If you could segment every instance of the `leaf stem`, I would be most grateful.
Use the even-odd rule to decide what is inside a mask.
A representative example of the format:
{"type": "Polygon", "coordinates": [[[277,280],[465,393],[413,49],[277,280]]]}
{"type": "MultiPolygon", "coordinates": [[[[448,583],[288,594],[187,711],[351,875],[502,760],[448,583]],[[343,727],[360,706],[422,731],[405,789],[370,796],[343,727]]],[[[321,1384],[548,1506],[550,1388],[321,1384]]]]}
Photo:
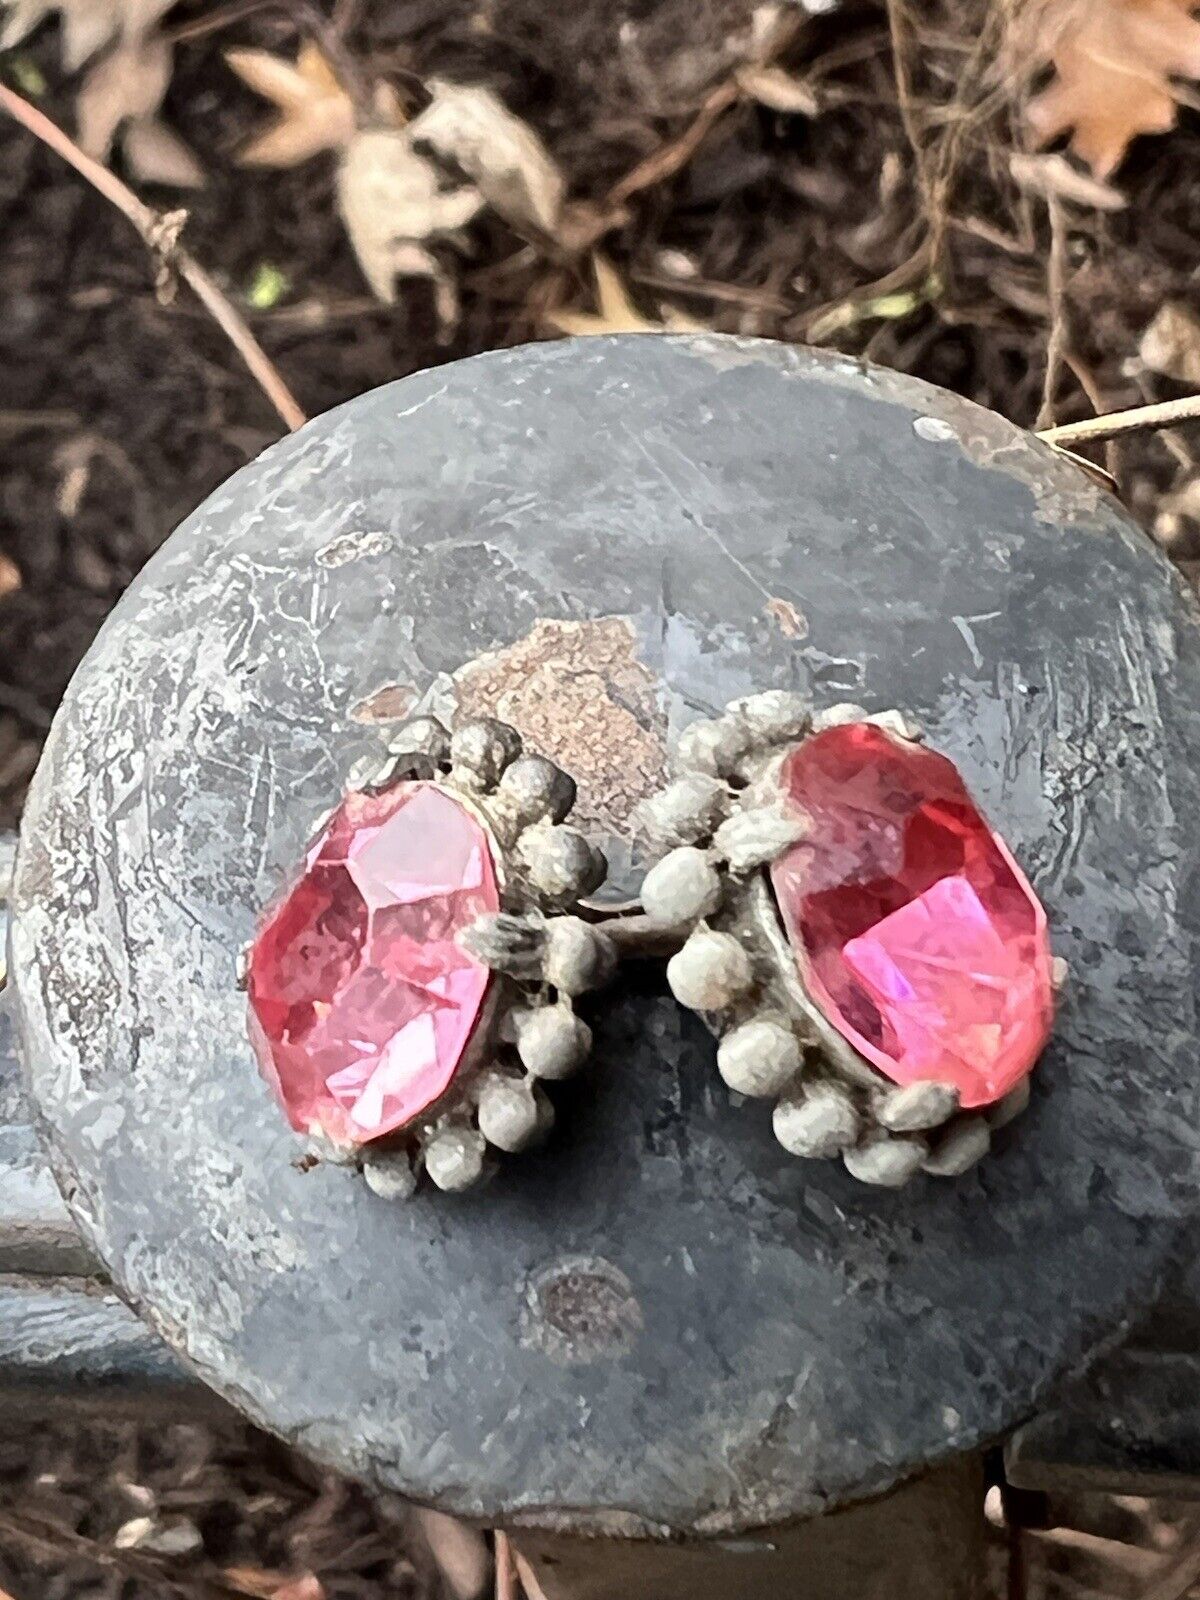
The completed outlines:
{"type": "Polygon", "coordinates": [[[1141,431],[1157,431],[1173,427],[1184,422],[1200,420],[1200,395],[1191,395],[1178,399],[1135,407],[1091,418],[1038,430],[1036,436],[1053,445],[1070,445],[1102,441],[1141,431]]]}
{"type": "Polygon", "coordinates": [[[55,122],[0,81],[0,106],[28,131],[70,165],[132,224],[157,260],[184,279],[225,334],[288,429],[295,430],[308,420],[295,398],[247,324],[214,280],[177,241],[178,222],[144,204],[114,172],[88,155],[55,122]]]}

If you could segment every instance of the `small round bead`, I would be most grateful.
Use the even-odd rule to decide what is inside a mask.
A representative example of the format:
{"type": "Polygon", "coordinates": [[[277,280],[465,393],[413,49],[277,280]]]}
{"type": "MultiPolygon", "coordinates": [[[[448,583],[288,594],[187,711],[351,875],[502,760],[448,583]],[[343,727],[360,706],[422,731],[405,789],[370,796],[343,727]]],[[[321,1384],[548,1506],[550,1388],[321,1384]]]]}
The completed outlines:
{"type": "Polygon", "coordinates": [[[882,1133],[870,1137],[858,1146],[843,1152],[843,1160],[848,1171],[859,1181],[881,1187],[896,1188],[905,1184],[919,1171],[928,1154],[928,1144],[917,1134],[893,1135],[882,1133]]]}
{"type": "Polygon", "coordinates": [[[892,1132],[915,1132],[939,1127],[958,1110],[960,1095],[955,1086],[929,1080],[922,1080],[897,1089],[883,1092],[877,1099],[874,1108],[876,1118],[883,1127],[892,1132]]]}
{"type": "Polygon", "coordinates": [[[812,722],[813,732],[821,732],[828,728],[865,721],[867,716],[866,709],[856,703],[843,702],[824,709],[814,714],[812,722]]]}
{"type": "Polygon", "coordinates": [[[591,1046],[591,1031],[568,1005],[559,1004],[534,1008],[517,1018],[517,1049],[521,1062],[532,1076],[548,1080],[558,1080],[571,1076],[586,1059],[591,1046]]]}
{"type": "Polygon", "coordinates": [[[703,851],[695,846],[682,846],[672,851],[648,871],[642,884],[641,901],[645,913],[656,921],[674,927],[698,921],[714,913],[721,903],[722,885],[720,876],[703,851]]]}
{"type": "Polygon", "coordinates": [[[499,790],[509,799],[517,813],[526,824],[547,817],[553,822],[561,822],[570,811],[575,801],[576,787],[574,780],[553,762],[539,756],[523,755],[514,760],[500,779],[499,790]]]}
{"type": "Polygon", "coordinates": [[[368,1156],[364,1159],[363,1174],[368,1187],[384,1200],[400,1200],[409,1198],[415,1190],[417,1181],[410,1159],[404,1152],[394,1152],[386,1155],[368,1156]]]}
{"type": "Polygon", "coordinates": [[[891,709],[868,715],[864,720],[898,737],[912,742],[919,741],[921,734],[920,727],[900,710],[891,709]]]}
{"type": "Polygon", "coordinates": [[[422,754],[435,763],[440,763],[448,758],[450,747],[450,737],[444,725],[434,717],[419,717],[404,723],[389,734],[387,745],[389,752],[396,755],[422,754]]]}
{"type": "Polygon", "coordinates": [[[346,788],[352,792],[361,792],[375,786],[380,778],[387,772],[395,769],[396,764],[392,758],[383,756],[376,749],[359,758],[352,763],[346,775],[346,788]]]}
{"type": "Polygon", "coordinates": [[[440,1190],[453,1192],[464,1190],[476,1182],[482,1173],[485,1144],[484,1137],[472,1128],[443,1128],[433,1134],[424,1148],[425,1167],[430,1179],[440,1190]]]}
{"type": "Polygon", "coordinates": [[[518,850],[526,865],[530,884],[537,893],[551,901],[569,901],[590,894],[603,883],[607,866],[603,855],[577,830],[560,824],[527,829],[518,842],[518,850]]]}
{"type": "Polygon", "coordinates": [[[1024,1112],[1028,1107],[1031,1095],[1031,1079],[1027,1076],[1021,1079],[1005,1096],[986,1110],[987,1121],[993,1130],[999,1130],[1024,1112]]]}
{"type": "Polygon", "coordinates": [[[991,1133],[986,1119],[982,1115],[962,1118],[948,1129],[922,1163],[923,1170],[932,1176],[953,1177],[962,1175],[987,1154],[990,1147],[991,1133]]]}
{"type": "Polygon", "coordinates": [[[726,716],[714,719],[692,722],[679,736],[675,753],[675,763],[679,768],[715,776],[729,776],[752,742],[749,730],[734,717],[726,716]]]}
{"type": "Polygon", "coordinates": [[[745,873],[774,860],[806,834],[809,821],[802,815],[785,813],[775,808],[756,808],[736,813],[719,827],[714,838],[714,845],[735,873],[745,873]]]}
{"type": "Polygon", "coordinates": [[[564,916],[549,919],[545,928],[545,942],[542,960],[542,974],[546,982],[562,994],[573,996],[601,987],[610,980],[616,967],[617,954],[612,941],[607,934],[576,917],[564,916]]]}
{"type": "Polygon", "coordinates": [[[359,1146],[335,1140],[321,1129],[313,1128],[308,1132],[307,1143],[310,1154],[316,1157],[319,1161],[338,1166],[358,1166],[361,1152],[359,1146]]]}
{"type": "Polygon", "coordinates": [[[743,1024],[726,1035],[718,1047],[717,1064],[721,1077],[731,1089],[750,1097],[772,1097],[781,1094],[801,1068],[802,1052],[793,1030],[782,1022],[767,1018],[759,1018],[743,1024]]]}
{"type": "Polygon", "coordinates": [[[400,781],[417,779],[432,780],[439,776],[439,769],[433,758],[418,753],[403,755],[389,755],[359,787],[369,793],[381,793],[400,781]]]}
{"type": "Polygon", "coordinates": [[[768,743],[797,738],[806,732],[811,724],[812,712],[811,704],[806,696],[791,691],[771,690],[744,697],[733,703],[729,708],[751,731],[757,741],[768,743]]]}
{"type": "Polygon", "coordinates": [[[497,1076],[483,1086],[478,1103],[478,1123],[480,1132],[489,1143],[506,1152],[516,1152],[526,1147],[537,1135],[539,1122],[538,1107],[530,1086],[525,1081],[497,1076]]]}
{"type": "Polygon", "coordinates": [[[637,820],[652,839],[666,847],[698,842],[710,835],[726,813],[730,798],[726,787],[719,779],[700,773],[690,773],[674,781],[639,807],[637,820]]]}
{"type": "Polygon", "coordinates": [[[669,985],[677,1000],[684,1006],[697,1011],[717,1011],[726,1007],[753,984],[753,972],[749,956],[743,946],[731,935],[701,928],[694,931],[683,946],[668,962],[666,971],[669,985]]]}
{"type": "Polygon", "coordinates": [[[488,718],[464,723],[455,730],[451,738],[450,751],[452,763],[463,775],[470,777],[478,788],[491,788],[497,783],[506,767],[521,753],[521,740],[515,729],[500,721],[488,718]]]}
{"type": "Polygon", "coordinates": [[[854,1142],[859,1133],[860,1119],[850,1094],[838,1084],[823,1081],[807,1087],[802,1091],[779,1101],[771,1117],[776,1140],[791,1153],[805,1158],[825,1159],[839,1154],[854,1142]]]}

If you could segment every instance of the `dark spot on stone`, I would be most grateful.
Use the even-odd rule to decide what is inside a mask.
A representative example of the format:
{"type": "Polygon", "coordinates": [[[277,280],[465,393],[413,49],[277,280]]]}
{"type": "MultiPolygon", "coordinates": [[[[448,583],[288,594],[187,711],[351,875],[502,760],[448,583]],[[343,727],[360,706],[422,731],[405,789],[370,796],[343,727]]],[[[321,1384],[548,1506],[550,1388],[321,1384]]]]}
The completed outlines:
{"type": "Polygon", "coordinates": [[[563,1261],[535,1276],[528,1286],[526,1326],[528,1340],[551,1358],[568,1363],[587,1362],[628,1351],[644,1324],[641,1309],[628,1278],[616,1266],[600,1257],[582,1257],[563,1261]]]}

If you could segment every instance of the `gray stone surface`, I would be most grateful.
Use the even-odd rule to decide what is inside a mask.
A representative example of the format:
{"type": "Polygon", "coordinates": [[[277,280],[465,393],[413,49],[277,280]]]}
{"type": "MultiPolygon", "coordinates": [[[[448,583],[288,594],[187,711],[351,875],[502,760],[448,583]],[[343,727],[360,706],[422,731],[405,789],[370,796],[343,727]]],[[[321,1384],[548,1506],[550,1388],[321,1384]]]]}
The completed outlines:
{"type": "Polygon", "coordinates": [[[912,381],[771,344],[693,338],[587,341],[498,354],[405,380],[321,418],[232,479],[176,534],[125,598],[74,681],[33,788],[19,861],[13,948],[20,1023],[57,1170],[78,1218],[122,1289],[225,1397],[321,1458],[452,1510],[549,1526],[723,1532],[821,1511],[1003,1432],[1137,1310],[1197,1205],[1194,965],[1200,635],[1190,601],[1118,507],[1045,448],[977,408],[912,381]],[[660,773],[663,740],[734,695],[769,686],[811,688],[821,701],[908,706],[954,759],[1035,878],[1073,975],[1030,1110],[966,1178],[879,1193],[779,1149],[763,1105],[732,1103],[701,1025],[675,1008],[654,970],[580,1006],[596,1030],[595,1058],[577,1081],[554,1089],[559,1127],[547,1151],[510,1160],[486,1189],[391,1206],[342,1169],[297,1170],[295,1145],[252,1067],[233,957],[345,768],[375,736],[362,718],[412,704],[501,711],[581,779],[581,802],[629,885],[627,807],[660,773]]]}

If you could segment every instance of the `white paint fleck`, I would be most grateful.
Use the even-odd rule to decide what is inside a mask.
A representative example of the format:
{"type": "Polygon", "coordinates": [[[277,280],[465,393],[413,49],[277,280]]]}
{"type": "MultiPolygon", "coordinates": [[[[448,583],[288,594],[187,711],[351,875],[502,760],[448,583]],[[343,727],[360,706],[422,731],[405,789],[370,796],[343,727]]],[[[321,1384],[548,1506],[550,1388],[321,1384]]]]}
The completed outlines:
{"type": "Polygon", "coordinates": [[[913,430],[920,437],[931,442],[946,442],[958,438],[954,428],[944,420],[928,416],[921,416],[913,420],[913,430]]]}
{"type": "Polygon", "coordinates": [[[79,1130],[80,1139],[96,1150],[100,1150],[119,1133],[125,1120],[125,1108],[112,1102],[106,1102],[100,1108],[79,1130]]]}
{"type": "Polygon", "coordinates": [[[952,622],[963,638],[971,655],[973,665],[977,669],[983,668],[984,663],[983,658],[978,648],[973,631],[966,619],[960,616],[953,616],[952,622]]]}

